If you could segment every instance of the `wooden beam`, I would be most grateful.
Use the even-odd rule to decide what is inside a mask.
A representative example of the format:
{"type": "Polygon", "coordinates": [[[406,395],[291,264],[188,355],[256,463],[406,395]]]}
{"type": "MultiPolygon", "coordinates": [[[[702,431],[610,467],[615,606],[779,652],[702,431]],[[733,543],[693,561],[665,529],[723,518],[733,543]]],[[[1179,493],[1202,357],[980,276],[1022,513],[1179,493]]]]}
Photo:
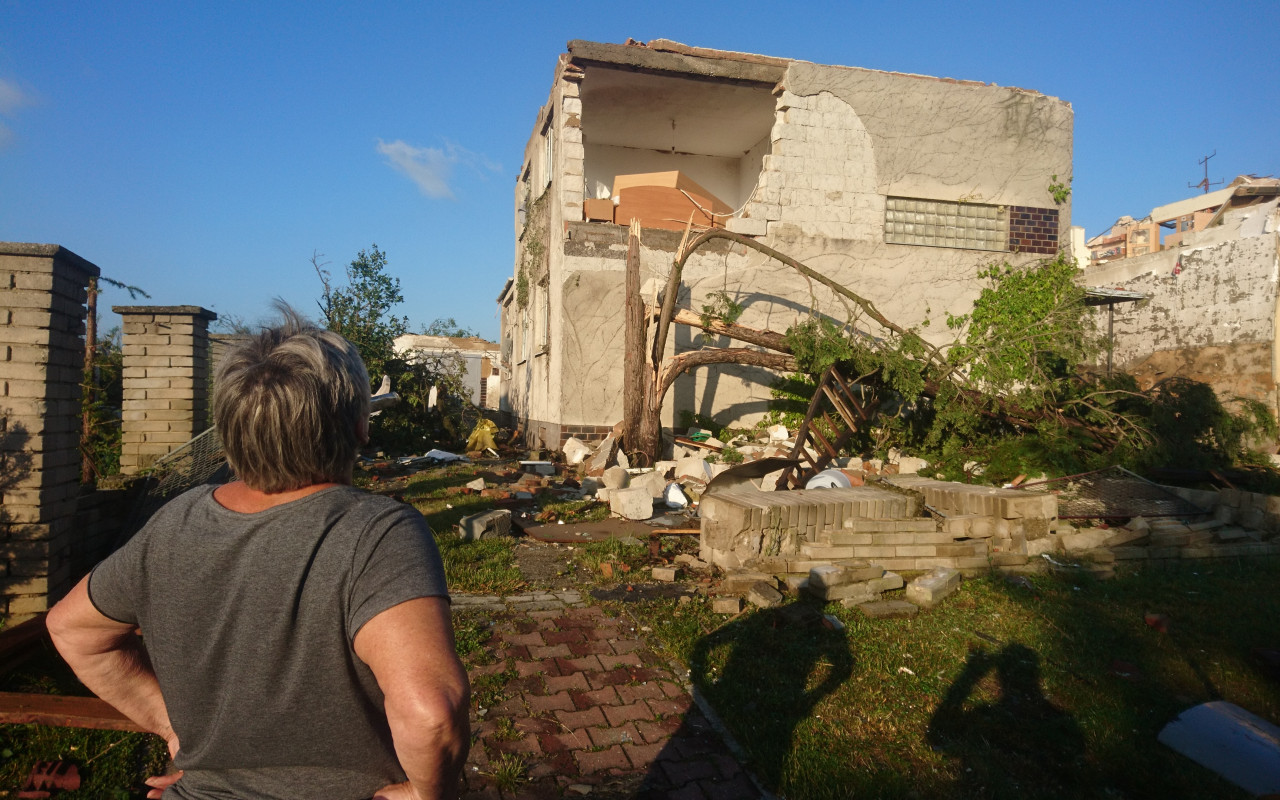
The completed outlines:
{"type": "Polygon", "coordinates": [[[113,707],[96,697],[78,697],[54,695],[0,692],[0,724],[23,724],[32,723],[50,726],[141,732],[146,731],[113,707]]]}

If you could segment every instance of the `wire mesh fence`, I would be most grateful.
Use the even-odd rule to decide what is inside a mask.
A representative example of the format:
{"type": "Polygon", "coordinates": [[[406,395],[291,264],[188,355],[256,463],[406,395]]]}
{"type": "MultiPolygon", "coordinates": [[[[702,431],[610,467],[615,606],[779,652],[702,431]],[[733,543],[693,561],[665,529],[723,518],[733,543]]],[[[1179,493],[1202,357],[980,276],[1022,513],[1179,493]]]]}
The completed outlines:
{"type": "Polygon", "coordinates": [[[1099,519],[1135,517],[1187,517],[1212,513],[1188,501],[1166,488],[1150,481],[1122,467],[1112,466],[1101,470],[1021,485],[1020,490],[1055,494],[1058,499],[1058,516],[1062,519],[1099,519]]]}
{"type": "Polygon", "coordinates": [[[191,440],[157,460],[150,469],[146,487],[131,510],[130,516],[122,532],[121,543],[133,535],[168,500],[196,486],[212,482],[225,482],[230,476],[225,454],[216,428],[211,427],[191,440]]]}

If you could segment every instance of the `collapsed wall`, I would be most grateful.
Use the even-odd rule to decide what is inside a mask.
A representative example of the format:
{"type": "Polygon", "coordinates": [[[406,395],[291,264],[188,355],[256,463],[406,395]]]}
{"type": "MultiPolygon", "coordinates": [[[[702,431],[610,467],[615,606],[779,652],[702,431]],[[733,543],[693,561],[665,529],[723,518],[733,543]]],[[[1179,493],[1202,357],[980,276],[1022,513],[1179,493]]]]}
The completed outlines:
{"type": "Polygon", "coordinates": [[[972,575],[994,568],[1006,571],[1025,572],[1060,567],[1062,557],[1094,563],[1094,570],[1106,576],[1116,561],[1167,563],[1188,559],[1280,555],[1280,497],[1229,490],[1214,492],[1167,488],[1206,512],[1181,518],[1132,519],[1124,527],[1079,528],[1058,518],[1058,499],[1054,494],[960,484],[909,475],[884,476],[879,487],[764,492],[745,485],[703,496],[701,504],[700,558],[729,571],[749,570],[782,577],[806,575],[818,566],[872,564],[888,570],[921,571],[948,568],[972,575]]]}

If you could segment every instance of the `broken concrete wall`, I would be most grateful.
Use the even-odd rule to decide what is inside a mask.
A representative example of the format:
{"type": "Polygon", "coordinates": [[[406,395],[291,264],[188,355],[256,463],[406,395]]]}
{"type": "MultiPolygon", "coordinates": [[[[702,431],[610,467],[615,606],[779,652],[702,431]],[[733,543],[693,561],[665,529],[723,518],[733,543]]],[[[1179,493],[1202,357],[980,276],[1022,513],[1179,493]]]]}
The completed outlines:
{"type": "MultiPolygon", "coordinates": [[[[1056,207],[1047,190],[1052,174],[1065,181],[1071,173],[1072,112],[1068,103],[1028,91],[917,76],[741,56],[747,67],[719,85],[708,76],[735,60],[681,55],[670,75],[698,73],[699,91],[733,90],[744,117],[755,113],[749,100],[782,76],[764,138],[744,143],[739,160],[738,193],[750,197],[728,228],[756,237],[869,298],[889,318],[907,327],[968,311],[981,288],[975,274],[991,262],[1030,263],[1053,252],[1069,224],[1069,203],[1056,207]],[[941,204],[941,210],[922,211],[936,226],[910,243],[889,242],[886,219],[890,201],[941,204]],[[965,246],[949,227],[962,228],[978,208],[1000,214],[1001,232],[987,250],[965,246]],[[757,61],[768,65],[770,82],[750,83],[757,61]]],[[[510,401],[515,416],[555,437],[563,425],[609,426],[621,417],[623,277],[627,244],[625,227],[582,221],[582,198],[596,195],[610,172],[625,167],[620,146],[583,137],[585,132],[600,131],[589,98],[578,86],[604,68],[614,83],[624,71],[562,57],[548,104],[540,113],[525,154],[532,190],[517,187],[517,206],[540,191],[539,161],[551,157],[546,270],[546,348],[513,346],[510,401]]],[[[681,304],[699,311],[711,292],[725,291],[745,308],[740,323],[781,331],[813,312],[844,321],[850,314],[844,304],[794,271],[747,249],[723,246],[700,252],[686,266],[681,304]]],[[[682,410],[702,413],[724,423],[753,423],[769,404],[768,372],[740,367],[707,367],[678,381],[665,407],[664,424],[671,425],[682,410]]],[[[669,270],[680,235],[646,228],[642,235],[643,296],[652,303],[669,270]]],[[[595,44],[594,58],[639,59],[647,69],[666,69],[672,54],[595,44]]],[[[539,331],[538,278],[530,274],[530,301],[511,334],[519,341],[539,331]]],[[[666,157],[689,160],[660,141],[627,172],[683,168],[666,157]]],[[[717,161],[693,180],[729,193],[729,170],[717,161]]],[[[702,340],[686,330],[671,337],[668,354],[703,346],[702,340]]],[[[925,329],[937,341],[948,337],[945,324],[925,329]]],[[[518,241],[517,283],[523,259],[518,241]]]]}
{"type": "MultiPolygon", "coordinates": [[[[1280,367],[1276,350],[1278,285],[1280,278],[1280,241],[1276,201],[1228,214],[1222,226],[1189,233],[1183,246],[1087,269],[1081,279],[1087,286],[1120,287],[1147,295],[1148,300],[1115,306],[1113,367],[1133,374],[1143,389],[1170,377],[1186,377],[1211,384],[1224,399],[1237,395],[1259,400],[1276,412],[1280,367]]],[[[1107,310],[1102,306],[1094,313],[1100,332],[1107,333],[1107,310]]]]}

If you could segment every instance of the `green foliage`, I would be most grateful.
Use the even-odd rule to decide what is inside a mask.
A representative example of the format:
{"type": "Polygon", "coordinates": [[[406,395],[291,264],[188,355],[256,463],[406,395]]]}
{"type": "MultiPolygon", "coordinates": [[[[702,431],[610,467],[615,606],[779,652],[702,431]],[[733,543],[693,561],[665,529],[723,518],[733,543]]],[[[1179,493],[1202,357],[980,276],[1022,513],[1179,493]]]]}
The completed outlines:
{"type": "Polygon", "coordinates": [[[746,458],[734,445],[727,445],[720,451],[720,460],[727,465],[734,465],[742,463],[746,458]]]}
{"type": "Polygon", "coordinates": [[[465,381],[465,363],[458,352],[432,353],[414,351],[386,362],[386,373],[392,378],[392,388],[401,398],[401,402],[383,411],[371,419],[371,440],[385,450],[400,453],[421,453],[435,445],[447,450],[456,450],[463,446],[469,433],[479,416],[479,410],[467,399],[465,381]],[[436,405],[428,407],[433,386],[436,390],[436,405]]]}
{"type": "Polygon", "coordinates": [[[1086,363],[1099,349],[1082,303],[1085,292],[1073,282],[1078,268],[1062,254],[1052,260],[1024,267],[993,264],[979,273],[979,277],[988,281],[969,315],[948,316],[948,328],[966,333],[962,342],[951,348],[947,356],[951,364],[965,369],[971,381],[985,390],[1006,397],[1014,397],[1027,408],[1037,408],[1052,400],[1057,383],[1072,376],[1078,364],[1086,363]]]}
{"type": "Polygon", "coordinates": [[[388,365],[395,357],[393,340],[408,331],[408,318],[393,315],[390,311],[404,300],[399,279],[387,273],[387,256],[374,243],[368,251],[362,249],[346,268],[347,286],[333,287],[329,273],[319,261],[320,254],[313,256],[312,262],[322,282],[323,292],[319,305],[325,327],[344,336],[358,348],[369,372],[372,385],[379,383],[383,374],[389,374],[388,365]]]}
{"type": "Polygon", "coordinates": [[[1072,178],[1068,178],[1065,184],[1059,181],[1058,176],[1053,174],[1047,189],[1056,204],[1060,205],[1067,201],[1071,193],[1071,188],[1072,178]]]}
{"type": "Polygon", "coordinates": [[[695,427],[710,431],[713,437],[719,439],[724,427],[713,418],[702,414],[682,409],[679,413],[679,428],[684,431],[695,427]]]}
{"type": "Polygon", "coordinates": [[[480,338],[480,334],[473,329],[459,325],[453,317],[435,319],[421,330],[422,335],[456,338],[480,338]]]}
{"type": "Polygon", "coordinates": [[[704,327],[709,327],[713,321],[720,321],[726,324],[733,324],[739,319],[744,311],[744,306],[736,302],[724,291],[716,291],[707,295],[708,302],[702,305],[701,322],[704,327]]]}
{"type": "Polygon", "coordinates": [[[97,478],[119,473],[121,449],[122,369],[123,361],[120,329],[116,326],[98,341],[91,364],[87,365],[82,381],[82,412],[88,417],[88,432],[81,444],[82,453],[90,459],[93,473],[97,478]]]}
{"type": "Polygon", "coordinates": [[[518,272],[515,285],[516,289],[516,296],[518,308],[522,310],[528,306],[530,284],[527,270],[522,266],[518,272]]]}
{"type": "Polygon", "coordinates": [[[548,193],[545,193],[529,206],[526,223],[519,240],[519,246],[522,250],[519,261],[515,283],[517,306],[522,310],[527,307],[530,299],[531,278],[543,274],[547,252],[547,201],[548,193]]]}
{"type": "MultiPolygon", "coordinates": [[[[1026,268],[995,263],[978,274],[986,283],[969,314],[948,317],[947,324],[957,337],[942,362],[930,360],[922,340],[912,331],[873,341],[825,319],[812,318],[790,329],[787,336],[801,371],[776,383],[770,418],[794,428],[802,420],[821,374],[831,364],[867,390],[862,400],[873,404],[878,416],[857,432],[849,447],[850,455],[881,453],[892,445],[928,459],[948,479],[973,480],[973,463],[983,466],[983,480],[1001,482],[1023,473],[1071,474],[1118,463],[1133,469],[1169,465],[1210,468],[1257,460],[1248,445],[1276,437],[1275,421],[1263,404],[1236,399],[1225,407],[1209,386],[1184,379],[1168,381],[1144,393],[1127,374],[1107,377],[1083,371],[1100,349],[1076,279],[1077,267],[1061,256],[1026,268]]],[[[814,423],[829,438],[824,420],[814,423]]]]}

